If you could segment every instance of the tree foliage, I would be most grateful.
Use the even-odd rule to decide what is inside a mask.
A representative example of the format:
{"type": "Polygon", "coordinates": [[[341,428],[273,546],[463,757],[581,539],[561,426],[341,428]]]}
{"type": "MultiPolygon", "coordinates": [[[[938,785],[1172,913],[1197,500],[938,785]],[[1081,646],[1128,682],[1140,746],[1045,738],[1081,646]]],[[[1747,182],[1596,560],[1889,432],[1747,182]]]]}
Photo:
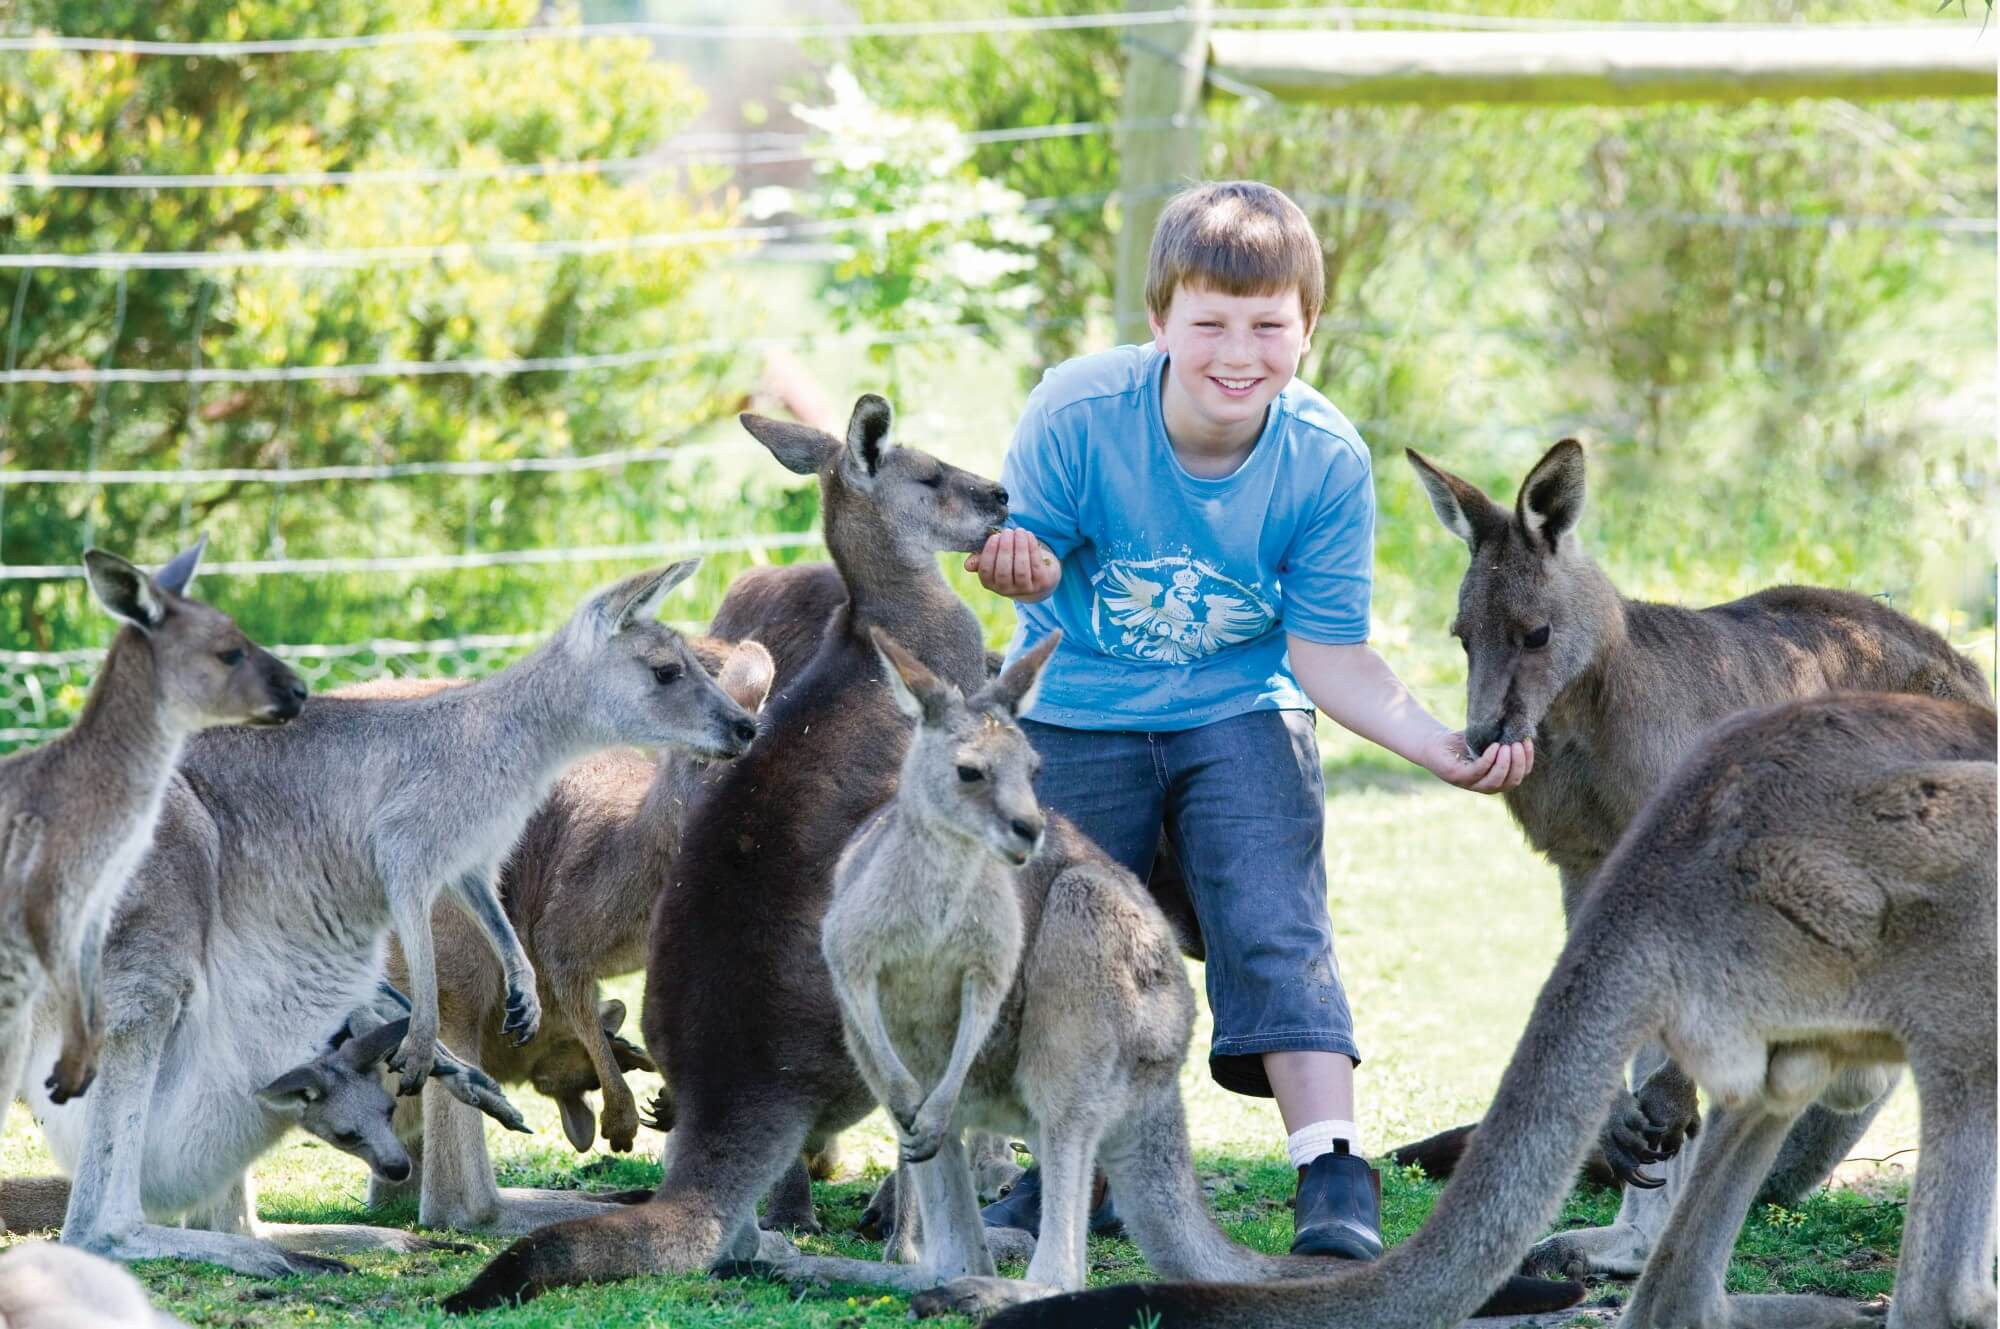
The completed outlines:
{"type": "MultiPolygon", "coordinates": [[[[385,47],[360,51],[203,58],[45,52],[0,56],[0,159],[16,171],[89,174],[350,171],[638,157],[689,119],[700,101],[687,79],[638,39],[385,47]]],[[[307,366],[638,351],[712,336],[690,293],[722,247],[708,245],[552,258],[478,255],[320,267],[237,267],[213,271],[0,270],[7,366],[25,369],[307,366]]],[[[20,385],[0,389],[0,459],[8,468],[174,469],[557,457],[665,441],[715,413],[730,357],[683,355],[663,362],[571,373],[355,377],[283,383],[20,385]]],[[[271,188],[96,190],[54,187],[0,190],[0,251],[254,251],[589,239],[705,230],[728,219],[703,199],[717,182],[670,173],[607,172],[529,178],[271,188]]],[[[654,509],[630,502],[629,479],[518,477],[481,481],[8,487],[0,523],[0,551],[11,564],[72,563],[87,538],[153,558],[198,526],[224,558],[449,552],[658,538],[654,509]]],[[[0,0],[0,28],[84,35],[208,40],[530,25],[539,17],[535,0],[428,0],[414,8],[375,0],[106,0],[0,0]]],[[[284,641],[368,634],[391,600],[396,633],[533,626],[547,585],[567,600],[567,581],[526,572],[434,587],[398,578],[263,580],[232,598],[257,631],[284,641]],[[482,599],[526,600],[497,615],[482,599]]],[[[101,635],[73,583],[0,589],[0,640],[59,647],[101,635]]]]}

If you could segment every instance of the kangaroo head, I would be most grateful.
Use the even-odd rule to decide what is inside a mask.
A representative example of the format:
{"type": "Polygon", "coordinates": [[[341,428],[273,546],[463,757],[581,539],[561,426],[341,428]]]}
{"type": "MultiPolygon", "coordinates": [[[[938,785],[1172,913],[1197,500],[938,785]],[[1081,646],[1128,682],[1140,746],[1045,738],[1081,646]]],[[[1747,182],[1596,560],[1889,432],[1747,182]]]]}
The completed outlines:
{"type": "Polygon", "coordinates": [[[1045,821],[1034,792],[1033,779],[1041,763],[1016,719],[1031,705],[1043,668],[1062,635],[1055,631],[967,700],[953,684],[939,678],[886,633],[877,627],[870,630],[899,708],[918,722],[902,767],[898,796],[920,816],[956,834],[976,840],[1009,866],[1024,865],[1040,846],[1045,821]]]}
{"type": "MultiPolygon", "coordinates": [[[[557,1102],[565,1135],[578,1153],[588,1153],[596,1137],[596,1115],[585,1094],[602,1087],[585,1047],[573,1038],[563,1038],[538,1057],[529,1073],[529,1083],[540,1093],[557,1102]]],[[[624,1002],[612,998],[599,1003],[599,1024],[613,1051],[614,1061],[621,1071],[639,1070],[656,1073],[657,1067],[645,1050],[619,1035],[627,1014],[624,1002]]]]}
{"type": "Polygon", "coordinates": [[[205,547],[205,536],[151,576],[128,561],[101,549],[87,549],[82,557],[91,589],[104,608],[142,634],[151,648],[160,687],[172,712],[189,728],[238,723],[280,724],[298,715],[308,688],[294,671],[248,638],[226,614],[186,595],[205,547]]]}
{"type": "Polygon", "coordinates": [[[408,1179],[413,1162],[393,1129],[394,1099],[382,1083],[376,1068],[399,1046],[410,1024],[404,1017],[347,1040],[314,1060],[288,1071],[257,1092],[259,1103],[268,1111],[287,1118],[302,1129],[338,1149],[362,1160],[378,1175],[392,1183],[408,1179]]]}
{"type": "Polygon", "coordinates": [[[844,441],[810,426],[744,413],[739,418],[744,427],[793,473],[818,476],[822,486],[822,512],[830,543],[842,524],[861,524],[875,539],[892,541],[903,555],[914,559],[940,551],[976,552],[1007,519],[1007,493],[1000,485],[890,439],[893,411],[885,399],[868,393],[857,400],[844,441]]]}
{"type": "Polygon", "coordinates": [[[700,566],[698,557],[631,576],[593,594],[574,615],[566,630],[571,657],[581,663],[581,709],[588,732],[604,745],[627,744],[650,748],[675,747],[709,758],[734,758],[747,749],[757,733],[755,720],[744,707],[730,697],[702,665],[683,635],[655,618],[662,598],[700,566]]]}
{"type": "Polygon", "coordinates": [[[1585,495],[1584,454],[1578,442],[1568,438],[1555,445],[1527,474],[1511,511],[1493,502],[1475,486],[1429,463],[1412,449],[1407,453],[1443,526],[1467,543],[1472,556],[1459,588],[1458,610],[1451,630],[1464,646],[1468,662],[1467,742],[1476,754],[1492,743],[1530,738],[1564,689],[1587,670],[1623,616],[1618,595],[1603,574],[1581,549],[1575,531],[1585,495]]]}

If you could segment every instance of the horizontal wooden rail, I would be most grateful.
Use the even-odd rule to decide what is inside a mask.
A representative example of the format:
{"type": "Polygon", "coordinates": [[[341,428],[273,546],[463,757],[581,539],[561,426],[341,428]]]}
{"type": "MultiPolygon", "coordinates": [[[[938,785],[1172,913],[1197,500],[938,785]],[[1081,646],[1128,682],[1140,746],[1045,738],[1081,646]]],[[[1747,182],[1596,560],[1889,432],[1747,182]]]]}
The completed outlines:
{"type": "Polygon", "coordinates": [[[1212,65],[1226,76],[1253,84],[1284,100],[1329,103],[1454,103],[1477,102],[1632,104],[1669,101],[1742,102],[1760,98],[1838,97],[1852,100],[1995,96],[2000,30],[1982,34],[1978,25],[1943,21],[1922,25],[1857,25],[1720,31],[1623,29],[1555,32],[1212,30],[1209,36],[1212,65]]]}

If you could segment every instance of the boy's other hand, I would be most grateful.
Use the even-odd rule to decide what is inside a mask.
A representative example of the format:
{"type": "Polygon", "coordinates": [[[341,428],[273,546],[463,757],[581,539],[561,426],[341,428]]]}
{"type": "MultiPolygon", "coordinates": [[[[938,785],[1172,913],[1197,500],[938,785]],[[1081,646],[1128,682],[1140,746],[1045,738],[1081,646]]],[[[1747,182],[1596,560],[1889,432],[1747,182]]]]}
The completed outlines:
{"type": "Polygon", "coordinates": [[[1532,770],[1534,759],[1533,740],[1489,745],[1484,753],[1475,756],[1470,753],[1463,731],[1440,731],[1423,764],[1440,778],[1455,786],[1479,793],[1503,793],[1519,786],[1532,770]]]}
{"type": "Polygon", "coordinates": [[[1043,599],[1054,590],[1060,578],[1060,563],[1027,530],[1013,528],[1000,531],[989,537],[983,549],[967,558],[964,567],[977,575],[982,585],[991,592],[1010,598],[1032,601],[1043,599]]]}

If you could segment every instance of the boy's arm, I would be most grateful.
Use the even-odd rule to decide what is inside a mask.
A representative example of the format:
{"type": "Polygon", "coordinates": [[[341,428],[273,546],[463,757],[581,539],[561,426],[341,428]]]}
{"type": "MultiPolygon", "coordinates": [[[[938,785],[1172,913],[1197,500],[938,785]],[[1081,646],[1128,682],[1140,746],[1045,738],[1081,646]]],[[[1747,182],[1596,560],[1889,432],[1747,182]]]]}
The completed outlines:
{"type": "Polygon", "coordinates": [[[1518,786],[1533,768],[1533,743],[1495,744],[1476,757],[1467,751],[1463,733],[1451,730],[1427,713],[1387,664],[1367,643],[1325,644],[1287,634],[1292,672],[1314,706],[1349,730],[1409,760],[1455,786],[1483,793],[1505,792],[1518,786]]]}

